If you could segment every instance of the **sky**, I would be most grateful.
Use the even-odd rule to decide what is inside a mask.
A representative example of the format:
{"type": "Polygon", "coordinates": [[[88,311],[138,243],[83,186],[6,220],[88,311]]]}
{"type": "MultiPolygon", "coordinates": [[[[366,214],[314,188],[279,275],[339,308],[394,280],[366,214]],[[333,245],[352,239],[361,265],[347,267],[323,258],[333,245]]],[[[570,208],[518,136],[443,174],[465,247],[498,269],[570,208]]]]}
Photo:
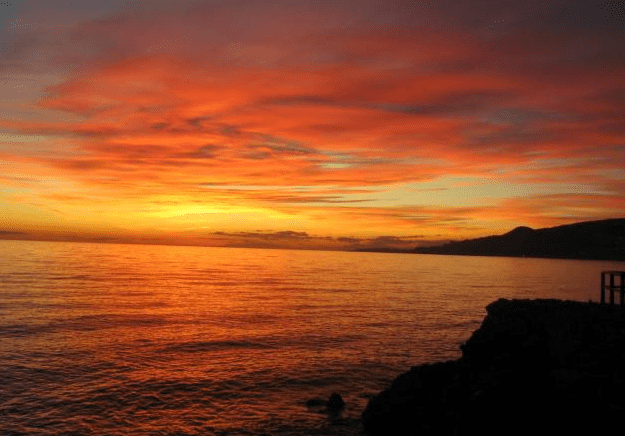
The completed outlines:
{"type": "Polygon", "coordinates": [[[625,216],[625,1],[530,0],[526,1],[397,0],[137,1],[4,0],[0,2],[0,238],[319,248],[411,247],[502,233],[521,225],[537,228],[625,216]]]}

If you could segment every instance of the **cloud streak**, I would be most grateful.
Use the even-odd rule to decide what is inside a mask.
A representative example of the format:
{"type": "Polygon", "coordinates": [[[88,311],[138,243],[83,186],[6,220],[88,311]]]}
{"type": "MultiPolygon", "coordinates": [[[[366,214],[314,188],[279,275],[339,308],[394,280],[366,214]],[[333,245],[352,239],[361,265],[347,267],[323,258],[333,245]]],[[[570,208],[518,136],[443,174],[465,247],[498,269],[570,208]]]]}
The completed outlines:
{"type": "MultiPolygon", "coordinates": [[[[0,188],[8,194],[1,204],[13,211],[17,224],[21,200],[70,214],[77,213],[70,197],[83,198],[82,210],[97,210],[98,198],[111,204],[111,212],[97,223],[96,228],[111,228],[128,203],[135,208],[124,229],[127,235],[149,231],[134,222],[153,219],[162,235],[204,234],[206,229],[241,236],[263,224],[263,232],[293,232],[351,238],[401,237],[416,233],[437,239],[485,234],[522,224],[555,224],[624,214],[625,102],[623,27],[599,5],[585,1],[526,2],[519,4],[485,1],[480,8],[442,0],[427,2],[263,2],[93,2],[83,6],[74,2],[25,0],[6,17],[0,71],[0,157],[0,188]],[[220,213],[188,215],[198,205],[220,213]],[[205,216],[187,222],[181,216],[205,216]],[[471,186],[458,186],[460,178],[471,186]]],[[[73,224],[44,219],[46,225],[69,232],[73,224]]]]}

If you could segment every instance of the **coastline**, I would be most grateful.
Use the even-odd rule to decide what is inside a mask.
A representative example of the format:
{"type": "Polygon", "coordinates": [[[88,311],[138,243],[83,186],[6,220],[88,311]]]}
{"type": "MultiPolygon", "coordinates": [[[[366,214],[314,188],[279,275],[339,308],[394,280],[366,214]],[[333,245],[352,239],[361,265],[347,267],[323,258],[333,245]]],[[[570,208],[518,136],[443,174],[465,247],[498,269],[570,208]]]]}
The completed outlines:
{"type": "Polygon", "coordinates": [[[389,388],[372,398],[361,416],[368,435],[446,435],[479,433],[488,435],[501,433],[516,434],[576,431],[606,431],[619,424],[624,410],[623,388],[625,384],[625,311],[617,306],[561,300],[509,300],[501,299],[487,305],[487,315],[481,325],[461,347],[462,355],[460,359],[416,366],[395,379],[389,388]]]}

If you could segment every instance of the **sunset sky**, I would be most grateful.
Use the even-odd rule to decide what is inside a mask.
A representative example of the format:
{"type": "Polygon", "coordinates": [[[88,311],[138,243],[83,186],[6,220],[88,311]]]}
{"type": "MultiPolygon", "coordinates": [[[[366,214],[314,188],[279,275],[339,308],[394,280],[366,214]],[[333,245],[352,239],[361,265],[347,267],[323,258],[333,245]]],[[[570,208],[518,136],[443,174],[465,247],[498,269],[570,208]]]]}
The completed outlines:
{"type": "Polygon", "coordinates": [[[412,247],[437,241],[504,233],[519,225],[546,227],[581,221],[625,216],[625,2],[600,0],[484,1],[441,0],[405,1],[325,0],[223,1],[0,0],[0,237],[225,245],[348,248],[374,246],[412,247]]]}

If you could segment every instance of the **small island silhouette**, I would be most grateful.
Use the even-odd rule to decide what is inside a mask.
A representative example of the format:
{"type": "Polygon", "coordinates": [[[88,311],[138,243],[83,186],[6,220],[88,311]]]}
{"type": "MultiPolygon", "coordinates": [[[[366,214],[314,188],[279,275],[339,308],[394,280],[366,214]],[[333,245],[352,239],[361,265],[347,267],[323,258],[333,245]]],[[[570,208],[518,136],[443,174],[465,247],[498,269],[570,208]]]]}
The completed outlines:
{"type": "Polygon", "coordinates": [[[625,260],[625,218],[590,221],[548,228],[534,229],[527,227],[518,227],[504,235],[492,236],[447,243],[443,245],[427,247],[417,247],[411,252],[424,254],[491,256],[585,259],[592,260],[625,260]]]}

